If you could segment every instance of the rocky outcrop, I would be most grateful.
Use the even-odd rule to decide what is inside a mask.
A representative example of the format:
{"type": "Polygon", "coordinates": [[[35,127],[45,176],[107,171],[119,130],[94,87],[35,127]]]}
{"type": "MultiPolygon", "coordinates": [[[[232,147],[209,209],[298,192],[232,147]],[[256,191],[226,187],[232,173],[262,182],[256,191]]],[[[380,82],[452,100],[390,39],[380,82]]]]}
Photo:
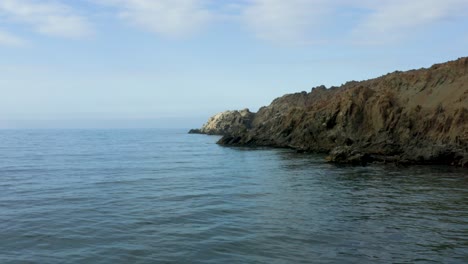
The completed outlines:
{"type": "Polygon", "coordinates": [[[225,132],[218,144],[231,145],[265,146],[293,148],[301,151],[329,153],[328,160],[332,162],[362,164],[375,161],[405,163],[432,164],[447,164],[468,167],[468,58],[462,58],[455,61],[435,65],[430,68],[401,72],[394,72],[378,78],[359,82],[349,82],[339,87],[327,88],[323,86],[313,88],[311,92],[304,92],[286,95],[276,99],[268,107],[262,107],[254,116],[248,128],[225,132]]]}
{"type": "Polygon", "coordinates": [[[196,134],[221,135],[233,134],[242,133],[246,131],[251,128],[251,123],[255,114],[249,111],[249,109],[244,109],[240,111],[227,111],[219,113],[212,117],[203,125],[201,129],[193,129],[189,131],[189,133],[196,134]]]}

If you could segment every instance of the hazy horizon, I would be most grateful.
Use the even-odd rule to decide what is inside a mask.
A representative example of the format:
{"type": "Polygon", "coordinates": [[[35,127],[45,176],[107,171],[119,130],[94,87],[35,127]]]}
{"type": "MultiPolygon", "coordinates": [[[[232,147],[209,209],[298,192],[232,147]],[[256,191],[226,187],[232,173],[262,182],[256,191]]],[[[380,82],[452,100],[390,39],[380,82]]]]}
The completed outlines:
{"type": "Polygon", "coordinates": [[[338,86],[348,81],[374,78],[390,72],[425,67],[468,55],[468,0],[438,0],[418,1],[384,0],[379,2],[364,0],[351,1],[337,0],[239,0],[225,1],[203,0],[85,0],[74,1],[54,0],[0,0],[0,85],[2,92],[0,99],[0,128],[188,128],[199,127],[212,115],[220,111],[248,108],[255,111],[283,94],[310,90],[317,85],[338,86]]]}
{"type": "Polygon", "coordinates": [[[185,129],[187,130],[200,127],[206,121],[204,117],[199,117],[197,118],[169,118],[139,119],[60,119],[27,120],[0,120],[1,125],[0,129],[185,129]]]}

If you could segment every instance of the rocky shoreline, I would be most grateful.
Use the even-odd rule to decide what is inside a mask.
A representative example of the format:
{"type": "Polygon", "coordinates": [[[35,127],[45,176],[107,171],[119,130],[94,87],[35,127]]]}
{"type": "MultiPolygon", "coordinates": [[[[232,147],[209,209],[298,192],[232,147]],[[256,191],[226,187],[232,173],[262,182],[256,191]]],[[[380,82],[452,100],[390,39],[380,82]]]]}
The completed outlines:
{"type": "Polygon", "coordinates": [[[248,108],[238,111],[227,111],[219,113],[209,118],[209,120],[199,129],[191,129],[188,134],[196,134],[219,135],[223,135],[234,134],[239,133],[245,130],[251,129],[251,124],[255,115],[255,113],[250,112],[248,108]]]}
{"type": "Polygon", "coordinates": [[[201,129],[189,131],[194,133],[224,135],[218,143],[222,145],[237,146],[264,146],[290,148],[303,152],[329,153],[328,162],[355,164],[366,164],[370,162],[384,162],[406,164],[439,164],[468,167],[468,57],[457,60],[435,65],[429,68],[402,72],[397,71],[378,78],[360,82],[352,81],[338,87],[315,87],[311,91],[285,95],[276,99],[268,106],[260,108],[256,114],[246,109],[239,111],[228,111],[212,116],[201,129]]]}

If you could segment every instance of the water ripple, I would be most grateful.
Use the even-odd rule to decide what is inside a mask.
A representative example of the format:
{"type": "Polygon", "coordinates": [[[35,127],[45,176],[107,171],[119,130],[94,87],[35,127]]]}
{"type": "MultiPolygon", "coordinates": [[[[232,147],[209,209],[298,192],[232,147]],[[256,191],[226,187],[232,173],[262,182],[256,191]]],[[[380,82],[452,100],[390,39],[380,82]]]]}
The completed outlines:
{"type": "Polygon", "coordinates": [[[443,167],[401,167],[376,165],[365,167],[336,166],[324,163],[321,155],[298,154],[288,150],[233,148],[224,148],[215,144],[217,137],[188,135],[183,131],[133,130],[45,130],[41,131],[0,131],[0,140],[0,263],[376,263],[466,263],[468,252],[468,179],[465,170],[443,167]]]}

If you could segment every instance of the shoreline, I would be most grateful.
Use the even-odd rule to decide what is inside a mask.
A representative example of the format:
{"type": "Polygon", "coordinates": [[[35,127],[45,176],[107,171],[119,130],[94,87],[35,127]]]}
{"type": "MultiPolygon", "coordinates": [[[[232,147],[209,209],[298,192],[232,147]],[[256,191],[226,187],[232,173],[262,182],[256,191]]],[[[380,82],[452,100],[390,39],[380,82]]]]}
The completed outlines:
{"type": "Polygon", "coordinates": [[[260,108],[256,114],[247,109],[219,113],[212,117],[200,129],[190,130],[191,133],[218,135],[223,136],[217,144],[229,146],[258,146],[290,148],[299,152],[328,153],[327,162],[361,165],[373,162],[393,163],[409,165],[414,164],[431,164],[456,166],[468,168],[468,56],[457,60],[435,65],[429,68],[403,72],[397,71],[377,78],[358,82],[352,81],[338,87],[317,86],[310,91],[284,95],[274,100],[270,105],[260,108]]]}

